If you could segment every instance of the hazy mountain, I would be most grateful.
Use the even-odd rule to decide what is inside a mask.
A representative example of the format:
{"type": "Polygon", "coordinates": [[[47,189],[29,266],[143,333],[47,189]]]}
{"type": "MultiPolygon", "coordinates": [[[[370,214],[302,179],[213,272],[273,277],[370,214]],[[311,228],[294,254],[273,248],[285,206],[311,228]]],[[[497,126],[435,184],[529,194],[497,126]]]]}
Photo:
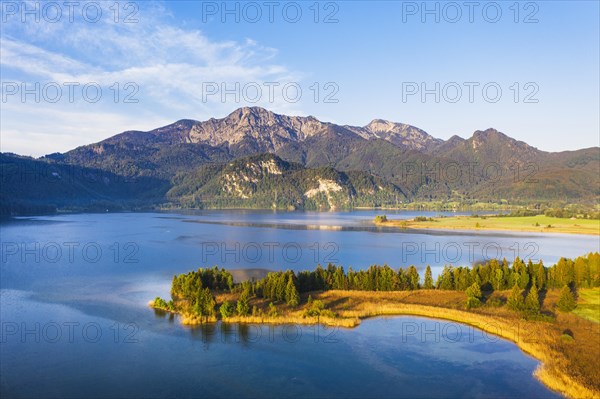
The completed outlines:
{"type": "Polygon", "coordinates": [[[171,185],[169,181],[151,177],[125,177],[107,171],[46,160],[41,160],[10,154],[0,154],[0,214],[33,214],[51,212],[62,208],[96,210],[100,211],[121,209],[148,208],[160,202],[171,185]]]}

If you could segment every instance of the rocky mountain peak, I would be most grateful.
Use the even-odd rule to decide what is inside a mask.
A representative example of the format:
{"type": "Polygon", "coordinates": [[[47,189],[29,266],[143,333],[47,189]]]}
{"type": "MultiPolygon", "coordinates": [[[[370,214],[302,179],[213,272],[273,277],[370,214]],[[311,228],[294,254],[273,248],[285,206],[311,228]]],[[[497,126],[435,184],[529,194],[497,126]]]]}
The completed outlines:
{"type": "Polygon", "coordinates": [[[261,121],[265,122],[274,120],[276,115],[272,112],[260,107],[242,107],[237,109],[227,116],[226,119],[231,119],[243,121],[261,121]]]}
{"type": "Polygon", "coordinates": [[[504,134],[493,128],[489,128],[483,131],[479,130],[475,131],[473,135],[473,138],[482,139],[510,139],[509,137],[504,134]]]}
{"type": "Polygon", "coordinates": [[[387,120],[379,119],[374,119],[367,125],[363,127],[372,132],[388,132],[398,128],[400,126],[408,126],[400,123],[395,123],[387,120]]]}
{"type": "Polygon", "coordinates": [[[290,141],[295,142],[301,141],[324,130],[328,124],[319,121],[313,117],[304,117],[280,115],[260,107],[242,107],[234,111],[223,119],[213,119],[195,124],[190,133],[191,142],[203,143],[215,146],[223,144],[234,145],[251,142],[257,150],[266,152],[276,150],[290,141]]]}

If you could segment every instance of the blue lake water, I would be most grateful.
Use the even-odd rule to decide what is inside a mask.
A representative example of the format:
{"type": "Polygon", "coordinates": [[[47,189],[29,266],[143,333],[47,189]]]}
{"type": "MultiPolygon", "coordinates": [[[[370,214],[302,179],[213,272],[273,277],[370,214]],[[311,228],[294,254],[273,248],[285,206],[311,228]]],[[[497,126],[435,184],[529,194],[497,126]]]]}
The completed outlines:
{"type": "MultiPolygon", "coordinates": [[[[172,275],[215,264],[234,269],[312,269],[318,263],[332,262],[359,269],[377,263],[397,267],[415,264],[421,270],[430,263],[436,275],[444,264],[470,265],[487,257],[532,257],[550,264],[562,256],[577,256],[598,249],[597,237],[585,236],[499,233],[421,232],[374,228],[371,222],[377,212],[366,211],[333,213],[215,211],[182,213],[137,213],[57,215],[13,220],[1,223],[0,308],[1,321],[0,384],[2,397],[448,397],[556,397],[531,376],[538,362],[524,354],[513,344],[459,324],[409,317],[367,319],[356,329],[338,330],[301,326],[226,326],[219,324],[192,329],[181,326],[178,320],[154,313],[146,303],[157,295],[168,297],[172,275]]],[[[390,217],[411,218],[417,213],[387,213],[390,217]]]]}

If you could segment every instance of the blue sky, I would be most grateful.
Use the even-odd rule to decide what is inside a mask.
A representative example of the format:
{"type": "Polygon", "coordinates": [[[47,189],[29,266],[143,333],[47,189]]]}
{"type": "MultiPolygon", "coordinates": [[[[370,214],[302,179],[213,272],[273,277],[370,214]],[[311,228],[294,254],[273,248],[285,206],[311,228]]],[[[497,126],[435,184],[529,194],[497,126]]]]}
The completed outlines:
{"type": "Polygon", "coordinates": [[[597,1],[567,2],[474,2],[471,9],[462,2],[285,2],[228,2],[172,1],[167,2],[83,1],[71,10],[62,2],[2,2],[1,69],[2,91],[1,150],[37,156],[95,142],[125,130],[147,130],[185,118],[202,120],[224,116],[239,107],[257,105],[285,114],[313,115],[322,120],[362,126],[377,118],[412,124],[445,140],[455,134],[467,138],[475,131],[492,127],[546,151],[568,150],[599,145],[599,35],[599,6],[597,1]]]}

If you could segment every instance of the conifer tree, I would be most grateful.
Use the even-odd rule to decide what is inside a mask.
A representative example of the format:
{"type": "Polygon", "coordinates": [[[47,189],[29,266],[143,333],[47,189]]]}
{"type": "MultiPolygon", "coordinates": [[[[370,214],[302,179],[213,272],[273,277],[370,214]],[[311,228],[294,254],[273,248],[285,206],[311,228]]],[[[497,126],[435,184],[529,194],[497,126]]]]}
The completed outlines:
{"type": "Polygon", "coordinates": [[[407,273],[409,289],[414,290],[419,289],[419,285],[420,277],[416,268],[413,264],[408,268],[407,273]]]}
{"type": "Polygon", "coordinates": [[[538,314],[540,311],[540,307],[538,291],[536,284],[534,283],[530,289],[525,301],[525,308],[529,313],[534,314],[538,314]]]}
{"type": "Polygon", "coordinates": [[[564,312],[569,312],[576,308],[577,304],[574,296],[571,290],[568,285],[564,285],[561,291],[559,299],[557,305],[558,309],[564,312]]]}
{"type": "Polygon", "coordinates": [[[437,287],[438,289],[447,290],[451,290],[455,289],[454,283],[453,270],[452,266],[445,265],[442,273],[438,276],[437,287]]]}
{"type": "Polygon", "coordinates": [[[543,261],[542,263],[541,259],[535,268],[535,277],[537,285],[541,289],[543,289],[546,285],[547,278],[546,273],[546,271],[543,265],[543,261]]]}
{"type": "Polygon", "coordinates": [[[515,311],[519,311],[523,309],[524,305],[524,303],[522,293],[520,288],[517,283],[513,287],[511,292],[507,300],[507,304],[508,308],[515,311]]]}
{"type": "Polygon", "coordinates": [[[428,289],[432,289],[433,287],[433,280],[432,276],[431,267],[428,265],[427,265],[424,278],[424,284],[423,288],[428,289]]]}
{"type": "Polygon", "coordinates": [[[478,299],[482,297],[482,293],[479,284],[475,283],[474,283],[469,287],[467,288],[466,292],[467,296],[473,297],[478,299]]]}
{"type": "Polygon", "coordinates": [[[237,307],[236,307],[238,315],[243,316],[249,315],[248,314],[250,309],[249,306],[249,292],[245,289],[241,294],[237,302],[237,307]]]}
{"type": "Polygon", "coordinates": [[[300,299],[298,292],[294,284],[292,276],[290,275],[288,279],[288,284],[287,282],[285,297],[286,295],[286,303],[290,306],[294,307],[298,306],[300,299]]]}
{"type": "Polygon", "coordinates": [[[522,270],[519,275],[519,286],[521,289],[525,289],[528,285],[530,281],[530,279],[529,275],[526,270],[522,270]]]}

